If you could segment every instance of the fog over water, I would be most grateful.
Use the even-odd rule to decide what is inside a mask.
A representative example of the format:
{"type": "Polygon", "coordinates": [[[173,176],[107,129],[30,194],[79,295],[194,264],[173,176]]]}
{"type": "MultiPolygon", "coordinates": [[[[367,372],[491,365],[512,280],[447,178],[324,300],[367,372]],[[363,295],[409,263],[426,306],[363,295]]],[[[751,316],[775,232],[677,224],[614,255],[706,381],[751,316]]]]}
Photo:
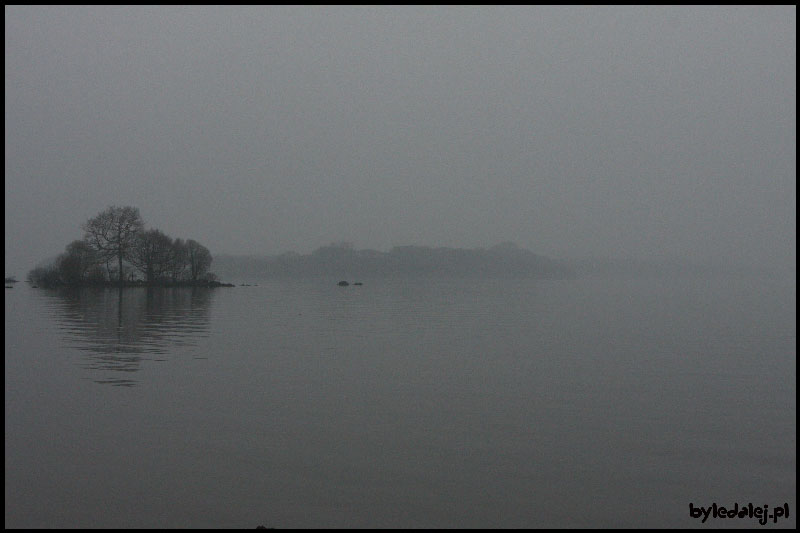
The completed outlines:
{"type": "Polygon", "coordinates": [[[331,279],[260,280],[257,286],[226,288],[92,288],[49,290],[19,283],[5,296],[5,527],[174,528],[301,528],[760,527],[755,517],[702,521],[689,515],[689,505],[788,507],[789,513],[765,526],[796,529],[796,286],[773,278],[743,284],[739,279],[367,279],[363,286],[338,287],[331,279]]]}
{"type": "Polygon", "coordinates": [[[358,248],[386,251],[400,245],[487,247],[506,241],[554,258],[600,257],[766,267],[795,275],[796,258],[796,7],[63,7],[13,6],[5,8],[5,271],[19,277],[81,235],[80,224],[110,205],[136,205],[148,226],[203,242],[214,254],[276,254],[290,250],[305,253],[332,242],[351,241],[358,248]]]}
{"type": "Polygon", "coordinates": [[[770,506],[773,527],[796,529],[796,6],[461,6],[6,6],[5,11],[5,274],[5,324],[5,527],[293,528],[760,527],[754,518],[701,522],[691,506],[770,506]],[[150,233],[125,260],[106,223],[114,213],[138,231],[137,211],[109,207],[135,206],[150,233]],[[28,271],[72,244],[69,255],[24,283],[28,271]],[[74,243],[94,216],[95,242],[74,243]],[[202,246],[215,256],[210,283],[202,246]]]}

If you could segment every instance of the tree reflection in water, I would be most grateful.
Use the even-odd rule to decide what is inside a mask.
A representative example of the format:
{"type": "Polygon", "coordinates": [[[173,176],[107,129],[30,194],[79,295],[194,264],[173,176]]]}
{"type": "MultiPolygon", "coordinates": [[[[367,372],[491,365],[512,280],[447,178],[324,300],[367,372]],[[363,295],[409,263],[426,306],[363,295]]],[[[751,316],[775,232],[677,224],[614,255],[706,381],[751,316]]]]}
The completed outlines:
{"type": "Polygon", "coordinates": [[[144,288],[87,288],[44,291],[50,299],[49,305],[66,343],[86,354],[81,366],[96,373],[102,373],[105,377],[93,380],[98,383],[120,386],[135,386],[134,373],[140,370],[143,361],[164,361],[168,355],[181,347],[193,347],[209,334],[209,311],[214,289],[198,288],[144,288]]]}

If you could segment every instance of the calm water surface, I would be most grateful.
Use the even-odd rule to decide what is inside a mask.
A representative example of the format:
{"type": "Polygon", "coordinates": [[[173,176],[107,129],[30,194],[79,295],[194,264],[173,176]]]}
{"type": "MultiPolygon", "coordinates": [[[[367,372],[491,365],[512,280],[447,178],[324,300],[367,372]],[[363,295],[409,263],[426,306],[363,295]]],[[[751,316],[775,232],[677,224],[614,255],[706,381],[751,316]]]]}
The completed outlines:
{"type": "Polygon", "coordinates": [[[581,279],[565,281],[367,280],[363,286],[337,287],[334,280],[272,281],[232,288],[47,291],[20,283],[5,292],[5,527],[339,527],[760,527],[754,519],[710,519],[705,525],[689,517],[689,505],[790,505],[790,518],[767,527],[796,527],[796,282],[758,279],[581,279]]]}

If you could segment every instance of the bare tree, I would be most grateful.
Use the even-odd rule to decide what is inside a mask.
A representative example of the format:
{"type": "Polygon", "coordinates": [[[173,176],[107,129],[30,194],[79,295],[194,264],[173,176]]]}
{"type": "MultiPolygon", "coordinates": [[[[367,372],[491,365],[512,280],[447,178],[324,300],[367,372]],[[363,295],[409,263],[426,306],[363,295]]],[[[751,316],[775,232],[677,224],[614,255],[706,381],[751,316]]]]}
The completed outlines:
{"type": "Polygon", "coordinates": [[[177,282],[185,272],[188,265],[188,248],[185,242],[181,238],[177,238],[173,241],[168,263],[167,273],[173,282],[177,282]]]}
{"type": "Polygon", "coordinates": [[[190,278],[194,283],[207,271],[211,264],[212,258],[210,251],[206,247],[191,239],[186,241],[186,246],[190,278]]]}
{"type": "Polygon", "coordinates": [[[99,253],[109,258],[115,258],[118,264],[119,284],[123,284],[123,260],[129,259],[131,249],[138,234],[143,230],[144,224],[141,218],[138,208],[128,206],[124,207],[111,206],[93,218],[89,219],[83,226],[86,241],[99,253]]]}
{"type": "Polygon", "coordinates": [[[144,275],[147,282],[152,283],[167,274],[170,264],[170,257],[173,245],[172,239],[158,229],[140,231],[130,249],[128,259],[132,265],[144,275]]]}
{"type": "Polygon", "coordinates": [[[75,240],[67,246],[65,252],[58,257],[56,264],[61,277],[62,281],[68,284],[79,284],[88,281],[90,277],[95,282],[98,278],[98,274],[103,275],[99,268],[98,255],[94,249],[84,240],[75,240]]]}

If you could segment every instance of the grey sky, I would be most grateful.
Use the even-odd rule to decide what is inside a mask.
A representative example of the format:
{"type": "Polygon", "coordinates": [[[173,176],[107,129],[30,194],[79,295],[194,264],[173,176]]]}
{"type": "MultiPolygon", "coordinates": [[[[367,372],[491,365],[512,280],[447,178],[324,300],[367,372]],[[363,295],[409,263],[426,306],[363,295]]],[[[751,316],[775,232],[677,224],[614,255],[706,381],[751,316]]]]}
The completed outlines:
{"type": "Polygon", "coordinates": [[[176,237],[195,238],[215,253],[307,252],[332,241],[351,240],[357,247],[386,250],[395,245],[488,246],[507,240],[554,257],[597,255],[647,258],[686,257],[690,260],[796,268],[796,7],[92,7],[5,7],[5,271],[19,276],[81,235],[80,224],[112,204],[138,206],[146,223],[176,237]]]}

